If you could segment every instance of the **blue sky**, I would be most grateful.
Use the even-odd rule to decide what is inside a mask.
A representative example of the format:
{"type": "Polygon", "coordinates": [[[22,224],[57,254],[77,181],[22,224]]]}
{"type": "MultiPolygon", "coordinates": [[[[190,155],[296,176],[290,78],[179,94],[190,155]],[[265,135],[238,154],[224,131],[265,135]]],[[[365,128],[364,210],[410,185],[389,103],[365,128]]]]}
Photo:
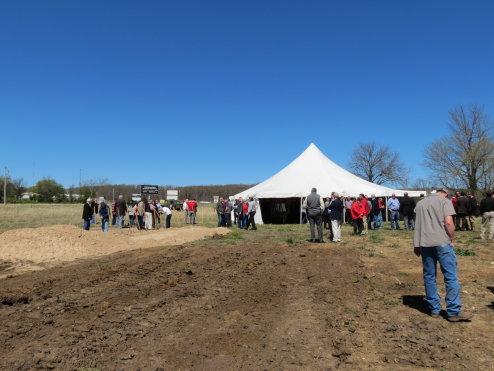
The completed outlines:
{"type": "Polygon", "coordinates": [[[494,42],[494,1],[231,1],[3,1],[0,5],[0,123],[1,129],[0,166],[7,166],[13,178],[23,178],[28,187],[43,177],[51,177],[66,186],[77,185],[82,168],[82,180],[106,178],[112,183],[179,185],[257,183],[269,177],[293,160],[313,141],[335,163],[347,168],[349,156],[358,144],[371,141],[392,147],[410,170],[411,181],[428,174],[421,165],[424,147],[447,132],[448,110],[460,104],[483,104],[487,113],[494,116],[493,88],[494,42]]]}

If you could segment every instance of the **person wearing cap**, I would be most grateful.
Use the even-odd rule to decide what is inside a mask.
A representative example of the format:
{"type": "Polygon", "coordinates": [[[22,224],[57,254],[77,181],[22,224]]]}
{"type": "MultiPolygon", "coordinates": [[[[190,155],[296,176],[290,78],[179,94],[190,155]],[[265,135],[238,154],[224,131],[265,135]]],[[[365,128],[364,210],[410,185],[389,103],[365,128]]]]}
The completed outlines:
{"type": "Polygon", "coordinates": [[[469,321],[473,314],[462,311],[462,305],[460,295],[461,288],[458,280],[457,261],[453,245],[455,229],[453,218],[455,211],[452,203],[447,197],[447,193],[441,189],[417,203],[415,210],[416,216],[414,236],[414,253],[422,258],[423,268],[423,275],[425,290],[425,301],[429,308],[431,317],[439,319],[442,308],[441,299],[438,293],[436,277],[438,261],[443,274],[446,290],[446,319],[451,322],[469,321]]]}
{"type": "Polygon", "coordinates": [[[92,204],[92,198],[87,198],[87,202],[84,204],[83,209],[82,220],[83,218],[83,229],[89,231],[90,229],[90,224],[92,217],[93,213],[92,204]]]}
{"type": "Polygon", "coordinates": [[[103,200],[100,205],[99,212],[99,214],[101,218],[101,228],[103,232],[108,232],[109,224],[110,209],[103,200]]]}

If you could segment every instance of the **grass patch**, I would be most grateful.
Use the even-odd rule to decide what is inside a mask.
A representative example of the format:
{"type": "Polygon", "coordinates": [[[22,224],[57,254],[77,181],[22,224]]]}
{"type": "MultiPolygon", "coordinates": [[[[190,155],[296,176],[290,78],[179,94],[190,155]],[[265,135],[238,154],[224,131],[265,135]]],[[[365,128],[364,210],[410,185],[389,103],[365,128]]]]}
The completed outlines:
{"type": "Polygon", "coordinates": [[[388,306],[397,305],[398,303],[398,301],[394,299],[385,299],[384,302],[385,305],[390,305],[388,306]]]}
{"type": "Polygon", "coordinates": [[[468,249],[456,248],[455,251],[456,255],[461,256],[476,256],[476,253],[473,251],[468,249]]]}
{"type": "Polygon", "coordinates": [[[478,244],[476,243],[480,242],[480,238],[478,237],[474,237],[472,236],[468,238],[465,242],[466,245],[478,244]]]}
{"type": "Polygon", "coordinates": [[[381,243],[386,240],[380,235],[373,233],[371,234],[369,234],[369,241],[372,243],[381,243]]]}
{"type": "Polygon", "coordinates": [[[231,232],[226,235],[226,237],[227,239],[240,240],[244,239],[244,237],[240,230],[232,230],[231,232]]]}
{"type": "Polygon", "coordinates": [[[400,244],[394,243],[389,245],[386,247],[393,248],[399,248],[402,246],[398,245],[400,244]]]}
{"type": "Polygon", "coordinates": [[[220,244],[229,245],[237,245],[237,242],[234,240],[224,239],[219,241],[220,244]]]}
{"type": "Polygon", "coordinates": [[[285,239],[285,242],[291,244],[295,243],[294,242],[294,239],[291,237],[289,237],[285,239]]]}

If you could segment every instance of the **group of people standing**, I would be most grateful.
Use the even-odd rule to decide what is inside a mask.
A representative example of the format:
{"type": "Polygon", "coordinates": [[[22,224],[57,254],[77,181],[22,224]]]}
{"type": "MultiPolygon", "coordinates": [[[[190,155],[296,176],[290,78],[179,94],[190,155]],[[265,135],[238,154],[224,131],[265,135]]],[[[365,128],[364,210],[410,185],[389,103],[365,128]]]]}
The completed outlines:
{"type": "MultiPolygon", "coordinates": [[[[332,242],[341,242],[341,224],[344,220],[353,225],[353,235],[366,235],[370,229],[377,230],[384,227],[383,216],[387,211],[391,230],[401,230],[400,222],[402,218],[405,230],[415,230],[415,212],[416,202],[406,191],[400,200],[393,193],[386,204],[382,197],[377,197],[373,194],[369,199],[363,193],[356,197],[341,197],[334,191],[330,197],[321,199],[315,190],[305,199],[303,207],[306,211],[308,221],[311,226],[311,242],[323,242],[322,233],[322,227],[330,230],[329,237],[332,242]],[[322,223],[321,234],[316,238],[312,230],[315,226],[319,227],[319,215],[322,223]]],[[[467,194],[463,192],[456,192],[454,196],[446,196],[451,202],[456,214],[452,216],[456,231],[475,230],[475,220],[478,215],[483,215],[481,238],[484,238],[486,226],[490,224],[490,231],[489,238],[494,238],[494,194],[489,193],[479,207],[473,194],[467,194]]],[[[419,200],[423,200],[425,195],[421,194],[419,200]]]]}
{"type": "Polygon", "coordinates": [[[232,211],[233,213],[233,224],[236,224],[239,229],[249,229],[249,227],[253,230],[257,229],[255,221],[255,216],[257,209],[257,203],[252,196],[247,201],[240,197],[233,202],[227,198],[220,198],[217,203],[215,208],[218,216],[218,227],[232,227],[232,211]]]}
{"type": "Polygon", "coordinates": [[[169,207],[161,205],[157,200],[148,201],[145,197],[139,201],[126,202],[121,194],[116,201],[115,199],[109,206],[104,200],[98,203],[89,197],[83,207],[83,230],[89,230],[91,224],[96,224],[96,215],[99,215],[101,220],[101,228],[103,232],[108,232],[111,218],[112,225],[116,225],[118,229],[125,226],[125,217],[128,216],[128,226],[148,230],[158,228],[161,222],[161,217],[165,218],[164,228],[171,228],[171,222],[172,212],[169,207]]]}
{"type": "Polygon", "coordinates": [[[339,197],[338,193],[334,192],[332,193],[330,198],[322,199],[317,193],[317,189],[312,187],[311,194],[304,200],[302,208],[306,210],[306,214],[309,224],[311,236],[309,242],[320,243],[324,243],[323,232],[323,214],[330,224],[330,240],[337,243],[341,241],[341,226],[343,222],[343,214],[344,206],[343,202],[339,197]],[[317,226],[318,238],[315,238],[315,229],[317,226]]]}

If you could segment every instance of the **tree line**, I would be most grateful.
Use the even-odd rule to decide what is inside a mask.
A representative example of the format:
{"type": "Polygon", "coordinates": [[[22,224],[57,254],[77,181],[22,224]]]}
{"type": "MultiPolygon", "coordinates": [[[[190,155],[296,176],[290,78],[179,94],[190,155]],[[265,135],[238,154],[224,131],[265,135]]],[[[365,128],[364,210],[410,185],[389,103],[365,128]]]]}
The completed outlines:
{"type": "MultiPolygon", "coordinates": [[[[133,194],[140,194],[140,185],[133,185],[121,184],[115,185],[111,184],[105,179],[92,179],[86,182],[80,187],[73,186],[66,188],[51,178],[44,178],[37,182],[33,187],[27,188],[22,186],[22,179],[13,179],[7,178],[7,200],[10,202],[19,202],[19,199],[23,193],[28,191],[34,193],[28,202],[58,203],[65,202],[69,203],[74,202],[84,202],[88,197],[95,198],[103,197],[106,200],[112,200],[117,198],[121,193],[126,200],[130,200],[133,194]]],[[[153,199],[167,199],[167,190],[177,190],[179,200],[194,199],[201,201],[213,201],[214,196],[227,197],[238,193],[253,186],[253,184],[229,184],[225,185],[207,185],[185,186],[175,186],[169,185],[163,186],[159,186],[159,194],[148,196],[153,199]]]]}

